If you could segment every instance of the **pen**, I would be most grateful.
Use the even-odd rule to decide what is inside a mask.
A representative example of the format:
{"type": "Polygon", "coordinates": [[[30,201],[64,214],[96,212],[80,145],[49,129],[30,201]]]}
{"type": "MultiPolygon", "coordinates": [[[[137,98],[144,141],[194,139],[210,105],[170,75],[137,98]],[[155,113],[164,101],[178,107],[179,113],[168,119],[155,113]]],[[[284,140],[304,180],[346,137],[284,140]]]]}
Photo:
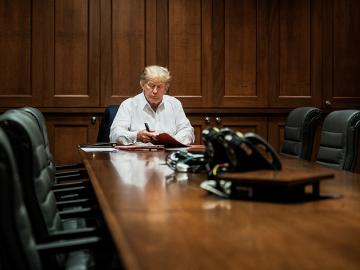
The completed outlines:
{"type": "Polygon", "coordinates": [[[148,124],[146,123],[144,123],[147,131],[150,132],[151,132],[151,131],[148,124]]]}

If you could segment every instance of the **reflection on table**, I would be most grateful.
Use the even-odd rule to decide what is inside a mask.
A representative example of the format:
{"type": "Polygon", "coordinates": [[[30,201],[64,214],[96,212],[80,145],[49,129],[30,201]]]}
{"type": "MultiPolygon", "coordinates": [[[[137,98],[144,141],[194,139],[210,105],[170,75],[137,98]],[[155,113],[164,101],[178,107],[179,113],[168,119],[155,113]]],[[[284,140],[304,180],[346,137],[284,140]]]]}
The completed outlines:
{"type": "Polygon", "coordinates": [[[298,203],[284,203],[223,199],[209,194],[198,186],[207,176],[200,174],[175,175],[164,163],[166,152],[120,152],[110,153],[82,154],[110,230],[126,268],[133,269],[358,269],[360,265],[360,182],[360,176],[349,172],[332,170],[313,163],[282,157],[284,168],[295,168],[299,170],[330,171],[335,173],[335,179],[321,183],[320,190],[322,194],[341,195],[333,199],[321,200],[298,203]]]}

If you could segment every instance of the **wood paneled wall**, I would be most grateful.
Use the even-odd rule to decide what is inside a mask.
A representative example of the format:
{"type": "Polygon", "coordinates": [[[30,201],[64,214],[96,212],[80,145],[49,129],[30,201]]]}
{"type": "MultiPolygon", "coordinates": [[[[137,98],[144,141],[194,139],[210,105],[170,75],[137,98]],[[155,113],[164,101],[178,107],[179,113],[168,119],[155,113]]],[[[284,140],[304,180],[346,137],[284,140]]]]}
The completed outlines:
{"type": "MultiPolygon", "coordinates": [[[[247,131],[248,116],[256,122],[255,127],[266,126],[261,132],[276,144],[282,144],[280,133],[286,114],[290,109],[301,106],[316,106],[327,111],[342,108],[360,108],[360,86],[358,79],[360,68],[360,41],[358,33],[360,26],[360,2],[355,0],[115,0],[1,0],[0,6],[0,107],[2,111],[12,107],[35,106],[48,113],[50,129],[54,130],[53,145],[57,144],[57,139],[67,141],[63,135],[57,135],[51,116],[56,114],[56,126],[65,128],[67,124],[59,125],[62,116],[65,123],[69,123],[69,117],[85,116],[83,117],[99,116],[105,106],[118,103],[139,92],[139,74],[146,65],[157,64],[169,67],[173,77],[170,94],[179,98],[197,129],[197,134],[206,125],[231,125],[247,131]],[[232,113],[229,118],[222,113],[232,113]]],[[[95,136],[81,130],[82,137],[75,140],[91,140],[95,136]]],[[[90,125],[95,121],[85,118],[84,122],[90,125]]]]}
{"type": "Polygon", "coordinates": [[[4,0],[0,2],[0,107],[30,105],[45,107],[102,107],[120,102],[139,91],[139,74],[145,65],[156,64],[168,66],[172,72],[173,80],[170,93],[178,97],[187,108],[290,107],[310,105],[338,108],[359,105],[359,84],[357,79],[360,68],[360,41],[358,37],[360,5],[356,0],[335,1],[305,0],[140,0],[52,0],[48,1],[4,0]]]}

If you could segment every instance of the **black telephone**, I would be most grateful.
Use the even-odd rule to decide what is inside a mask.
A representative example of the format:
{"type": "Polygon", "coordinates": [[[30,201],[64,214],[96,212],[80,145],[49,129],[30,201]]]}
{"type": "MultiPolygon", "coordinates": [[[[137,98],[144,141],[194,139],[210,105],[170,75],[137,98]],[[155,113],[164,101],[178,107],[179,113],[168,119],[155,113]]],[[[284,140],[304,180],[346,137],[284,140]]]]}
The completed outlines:
{"type": "Polygon", "coordinates": [[[229,134],[224,137],[226,151],[231,165],[235,171],[249,171],[262,169],[273,170],[281,170],[281,163],[278,155],[274,149],[260,136],[254,133],[247,133],[244,135],[240,132],[234,132],[231,134],[229,134]]]}
{"type": "Polygon", "coordinates": [[[205,153],[205,158],[208,162],[210,167],[213,167],[218,164],[229,163],[228,155],[227,157],[226,152],[224,141],[223,141],[225,136],[232,133],[232,130],[227,128],[221,129],[221,130],[215,127],[210,128],[202,130],[202,140],[206,150],[205,153]]]}
{"type": "Polygon", "coordinates": [[[209,165],[209,175],[217,175],[216,170],[232,172],[238,172],[258,170],[262,169],[273,170],[281,170],[281,163],[278,155],[274,149],[261,137],[254,133],[246,133],[245,135],[239,132],[226,128],[220,130],[216,128],[211,128],[203,130],[202,135],[203,142],[206,148],[205,155],[209,165]]]}

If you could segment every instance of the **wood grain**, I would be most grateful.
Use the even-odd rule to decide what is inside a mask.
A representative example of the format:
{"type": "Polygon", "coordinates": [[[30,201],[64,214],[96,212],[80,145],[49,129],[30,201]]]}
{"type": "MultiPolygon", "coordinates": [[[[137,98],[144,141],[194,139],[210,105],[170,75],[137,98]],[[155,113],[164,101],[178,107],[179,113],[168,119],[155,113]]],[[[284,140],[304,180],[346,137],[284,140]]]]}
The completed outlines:
{"type": "Polygon", "coordinates": [[[359,2],[354,0],[339,1],[305,0],[286,1],[282,0],[170,0],[103,0],[25,1],[1,1],[0,38],[0,107],[33,106],[59,108],[97,108],[118,103],[139,92],[139,76],[145,65],[157,64],[169,67],[174,78],[170,93],[178,97],[186,108],[202,108],[208,110],[220,108],[292,108],[311,105],[330,110],[341,108],[360,108],[357,74],[359,69],[358,35],[360,7],[359,2]]]}
{"type": "Polygon", "coordinates": [[[0,80],[0,104],[6,104],[6,101],[14,100],[14,106],[20,102],[32,102],[33,95],[31,81],[31,48],[32,44],[31,37],[32,26],[31,21],[32,16],[31,11],[31,2],[20,0],[14,1],[1,1],[0,4],[0,80]]]}
{"type": "Polygon", "coordinates": [[[360,23],[359,19],[360,13],[360,4],[347,0],[345,1],[334,1],[333,12],[334,16],[334,20],[332,25],[333,29],[333,89],[331,94],[333,106],[339,106],[347,108],[349,103],[356,102],[360,105],[360,87],[358,81],[358,76],[360,68],[360,55],[357,50],[360,46],[360,39],[356,33],[360,27],[360,23]]]}
{"type": "Polygon", "coordinates": [[[335,173],[335,180],[322,182],[320,190],[323,194],[342,195],[334,199],[320,200],[303,203],[279,203],[221,199],[211,195],[199,188],[199,184],[206,176],[195,174],[181,175],[175,174],[164,163],[164,153],[137,153],[121,152],[108,154],[83,154],[84,159],[105,217],[120,255],[124,260],[125,266],[132,269],[234,269],[313,269],[317,268],[342,269],[357,269],[359,265],[360,215],[357,210],[360,206],[359,175],[343,171],[328,169],[317,164],[295,159],[282,158],[284,167],[293,170],[321,170],[335,173]]]}

